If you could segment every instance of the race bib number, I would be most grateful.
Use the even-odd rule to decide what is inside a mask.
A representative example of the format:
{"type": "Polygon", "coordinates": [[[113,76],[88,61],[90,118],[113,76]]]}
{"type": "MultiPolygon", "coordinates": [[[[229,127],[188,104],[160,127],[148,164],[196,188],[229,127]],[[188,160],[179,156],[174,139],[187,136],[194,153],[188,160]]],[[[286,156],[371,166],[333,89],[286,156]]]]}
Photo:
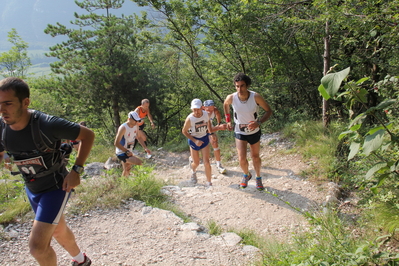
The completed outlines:
{"type": "Polygon", "coordinates": [[[205,121],[199,121],[201,122],[197,122],[195,125],[195,131],[198,133],[206,133],[207,131],[207,123],[203,122],[205,121]]]}
{"type": "Polygon", "coordinates": [[[15,165],[17,166],[20,172],[24,175],[34,175],[38,173],[47,169],[47,168],[41,155],[38,157],[32,158],[24,160],[14,160],[15,165]]]}
{"type": "Polygon", "coordinates": [[[252,129],[251,131],[248,127],[249,124],[239,124],[239,129],[240,131],[248,133],[252,131],[252,129]]]}
{"type": "Polygon", "coordinates": [[[131,142],[127,144],[127,149],[131,151],[133,150],[134,142],[131,142]]]}

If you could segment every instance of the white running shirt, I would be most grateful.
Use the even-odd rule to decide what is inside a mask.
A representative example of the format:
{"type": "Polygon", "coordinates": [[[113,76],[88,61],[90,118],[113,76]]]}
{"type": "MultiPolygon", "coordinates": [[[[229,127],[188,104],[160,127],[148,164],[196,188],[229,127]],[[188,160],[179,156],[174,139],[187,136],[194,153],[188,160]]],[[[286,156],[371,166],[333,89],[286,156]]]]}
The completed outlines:
{"type": "MultiPolygon", "coordinates": [[[[127,122],[125,122],[125,123],[121,125],[121,127],[124,126],[126,130],[120,142],[121,145],[125,148],[126,148],[132,152],[133,145],[136,138],[138,126],[136,125],[131,128],[127,125],[127,122]]],[[[120,150],[117,146],[116,149],[116,154],[120,154],[125,152],[124,151],[120,150]]]]}
{"type": "Polygon", "coordinates": [[[253,121],[255,121],[258,117],[259,106],[257,104],[255,100],[255,91],[249,91],[249,99],[245,102],[241,102],[238,96],[238,94],[236,91],[233,95],[233,99],[232,103],[234,114],[234,121],[235,123],[234,132],[238,134],[245,135],[251,135],[258,132],[261,129],[258,127],[251,131],[248,128],[248,124],[253,121]]]}
{"type": "Polygon", "coordinates": [[[193,113],[191,113],[188,117],[190,120],[191,127],[189,128],[189,132],[193,137],[200,138],[205,137],[208,132],[208,125],[209,117],[207,112],[203,110],[202,111],[202,116],[198,118],[193,115],[193,113]]]}

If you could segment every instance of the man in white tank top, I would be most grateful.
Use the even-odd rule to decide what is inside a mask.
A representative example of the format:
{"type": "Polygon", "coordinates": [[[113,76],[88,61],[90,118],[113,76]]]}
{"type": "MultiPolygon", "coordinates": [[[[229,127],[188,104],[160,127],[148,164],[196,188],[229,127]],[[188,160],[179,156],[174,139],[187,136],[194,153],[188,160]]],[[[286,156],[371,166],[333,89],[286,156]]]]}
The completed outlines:
{"type": "Polygon", "coordinates": [[[227,124],[229,130],[233,129],[231,122],[230,111],[230,104],[233,108],[234,126],[234,133],[237,152],[238,153],[239,163],[244,175],[240,184],[240,188],[246,188],[248,185],[248,181],[253,177],[249,171],[249,164],[247,158],[247,144],[250,143],[250,151],[256,176],[256,188],[259,190],[264,190],[261,175],[261,159],[259,155],[260,151],[260,140],[261,134],[260,125],[269,119],[272,114],[271,108],[261,95],[253,91],[248,90],[251,84],[251,79],[246,75],[242,73],[238,73],[234,78],[234,81],[236,92],[227,96],[224,102],[224,111],[227,124]],[[260,118],[258,113],[260,106],[265,112],[260,118]]]}
{"type": "Polygon", "coordinates": [[[194,99],[191,103],[191,108],[193,112],[187,116],[182,131],[183,135],[187,137],[190,148],[191,159],[190,160],[190,166],[192,171],[191,176],[191,181],[195,184],[197,183],[197,179],[196,170],[199,165],[200,159],[199,155],[201,150],[204,165],[207,182],[206,184],[208,187],[212,186],[211,179],[210,151],[209,145],[209,133],[212,133],[212,129],[209,117],[207,112],[203,110],[202,103],[200,99],[194,99]]]}
{"type": "MultiPolygon", "coordinates": [[[[132,151],[139,129],[137,124],[142,121],[137,112],[132,111],[128,115],[128,120],[119,127],[117,134],[114,141],[115,151],[117,157],[122,163],[123,171],[122,176],[129,176],[132,165],[141,165],[142,163],[141,159],[133,155],[132,151]]],[[[147,154],[151,154],[151,151],[147,147],[142,139],[137,139],[147,154]]]]}

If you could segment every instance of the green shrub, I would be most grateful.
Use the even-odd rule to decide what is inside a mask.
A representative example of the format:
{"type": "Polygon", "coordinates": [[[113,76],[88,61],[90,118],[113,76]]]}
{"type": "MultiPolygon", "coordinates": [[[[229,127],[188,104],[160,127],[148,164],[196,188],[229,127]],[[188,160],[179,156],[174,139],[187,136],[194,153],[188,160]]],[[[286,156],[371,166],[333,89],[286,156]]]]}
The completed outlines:
{"type": "Polygon", "coordinates": [[[132,175],[128,177],[121,176],[121,169],[115,169],[108,171],[106,176],[92,180],[93,179],[87,179],[84,184],[76,188],[76,197],[72,202],[70,209],[72,213],[81,213],[97,207],[104,208],[114,208],[119,206],[122,200],[125,200],[131,198],[145,202],[149,206],[157,207],[163,202],[167,201],[167,197],[161,193],[161,188],[165,185],[161,180],[157,179],[151,174],[152,168],[144,166],[135,166],[132,170],[132,175]]]}
{"type": "Polygon", "coordinates": [[[310,121],[304,121],[300,123],[296,122],[295,123],[286,125],[283,130],[284,136],[293,140],[296,145],[295,151],[300,152],[304,158],[308,160],[312,167],[305,173],[306,176],[321,180],[326,179],[340,167],[339,162],[336,156],[337,154],[337,147],[340,147],[340,142],[338,137],[342,130],[343,125],[339,123],[332,123],[328,128],[324,128],[322,122],[310,121]]]}
{"type": "Polygon", "coordinates": [[[20,177],[11,177],[9,174],[3,173],[1,182],[0,183],[0,224],[9,223],[15,221],[16,218],[24,215],[30,211],[30,206],[25,195],[25,191],[23,182],[21,182],[20,177]]]}

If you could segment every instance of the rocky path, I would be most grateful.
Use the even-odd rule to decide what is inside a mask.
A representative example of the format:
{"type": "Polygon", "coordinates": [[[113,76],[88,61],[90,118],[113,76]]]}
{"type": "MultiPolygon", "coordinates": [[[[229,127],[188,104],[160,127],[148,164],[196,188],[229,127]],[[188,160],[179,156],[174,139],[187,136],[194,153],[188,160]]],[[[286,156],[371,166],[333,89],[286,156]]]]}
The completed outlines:
{"type": "MultiPolygon", "coordinates": [[[[257,191],[253,179],[246,189],[238,189],[241,173],[235,158],[224,165],[228,170],[226,174],[218,174],[214,168],[213,188],[206,188],[204,170],[202,164],[198,170],[199,183],[194,187],[187,180],[190,172],[188,165],[188,153],[177,154],[160,151],[155,151],[153,161],[156,165],[155,175],[171,184],[163,189],[184,212],[192,218],[192,223],[185,223],[171,212],[146,206],[141,202],[129,200],[124,203],[121,209],[109,210],[95,210],[78,217],[68,217],[68,222],[78,238],[78,243],[93,261],[93,265],[247,265],[259,258],[260,254],[256,247],[240,245],[240,238],[235,233],[226,233],[220,236],[209,236],[207,226],[213,221],[227,232],[250,229],[267,238],[282,241],[289,239],[293,233],[306,227],[306,222],[300,214],[283,202],[289,201],[293,206],[302,210],[311,210],[322,204],[326,195],[326,184],[316,185],[300,177],[301,172],[309,167],[298,155],[284,152],[292,145],[281,139],[278,134],[262,136],[262,152],[264,185],[270,193],[257,191]],[[273,139],[273,144],[268,146],[269,141],[273,139]],[[277,194],[278,199],[269,193],[277,194]]],[[[27,242],[31,222],[21,224],[13,224],[4,229],[7,240],[0,240],[0,265],[37,265],[28,253],[27,242]]],[[[70,265],[70,258],[58,244],[53,243],[59,258],[59,265],[70,265]]]]}

